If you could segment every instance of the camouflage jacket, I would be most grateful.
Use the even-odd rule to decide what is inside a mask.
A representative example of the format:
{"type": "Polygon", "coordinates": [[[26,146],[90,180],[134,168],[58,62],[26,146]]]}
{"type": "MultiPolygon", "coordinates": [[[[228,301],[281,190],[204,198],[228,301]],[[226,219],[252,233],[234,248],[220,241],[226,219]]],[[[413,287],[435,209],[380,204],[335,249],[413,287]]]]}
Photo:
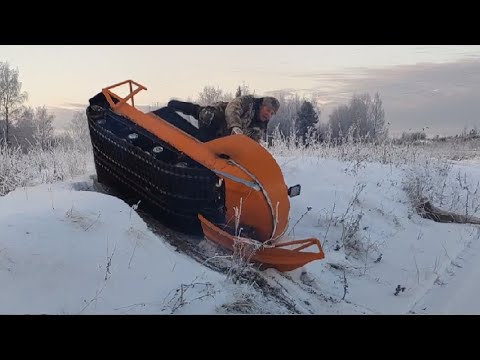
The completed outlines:
{"type": "Polygon", "coordinates": [[[231,129],[234,127],[238,127],[242,129],[245,135],[250,137],[257,142],[263,138],[267,128],[268,123],[260,121],[256,118],[261,98],[258,99],[251,95],[247,95],[238,97],[229,102],[220,102],[213,105],[224,114],[224,117],[217,126],[218,130],[218,136],[226,136],[231,134],[231,129]]]}

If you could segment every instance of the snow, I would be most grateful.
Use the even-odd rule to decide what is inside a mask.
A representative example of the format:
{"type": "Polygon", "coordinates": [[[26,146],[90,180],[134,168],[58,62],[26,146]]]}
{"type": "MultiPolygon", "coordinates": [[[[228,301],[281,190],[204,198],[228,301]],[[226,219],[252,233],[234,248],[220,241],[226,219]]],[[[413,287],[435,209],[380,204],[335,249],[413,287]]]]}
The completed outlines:
{"type": "MultiPolygon", "coordinates": [[[[271,269],[260,272],[250,281],[233,282],[228,273],[216,271],[179,250],[159,232],[153,232],[137,211],[119,198],[95,190],[95,173],[90,163],[85,174],[68,181],[18,188],[0,199],[0,314],[214,314],[237,313],[284,314],[480,314],[480,286],[476,280],[480,274],[480,233],[477,225],[437,223],[420,217],[413,209],[406,189],[413,173],[421,171],[413,166],[396,167],[374,162],[348,162],[316,156],[276,156],[288,185],[302,184],[302,195],[291,198],[290,227],[288,237],[298,239],[316,236],[321,241],[325,252],[325,259],[312,262],[300,269],[284,273],[271,269]]],[[[443,203],[459,211],[465,208],[465,190],[454,191],[458,173],[469,182],[471,191],[480,178],[479,161],[450,162],[448,176],[440,178],[434,170],[428,174],[439,184],[445,184],[443,194],[449,197],[443,203]]],[[[430,193],[440,198],[437,186],[430,193]]],[[[469,201],[474,201],[474,193],[470,191],[469,201]]],[[[215,247],[204,239],[205,246],[215,247]]]]}

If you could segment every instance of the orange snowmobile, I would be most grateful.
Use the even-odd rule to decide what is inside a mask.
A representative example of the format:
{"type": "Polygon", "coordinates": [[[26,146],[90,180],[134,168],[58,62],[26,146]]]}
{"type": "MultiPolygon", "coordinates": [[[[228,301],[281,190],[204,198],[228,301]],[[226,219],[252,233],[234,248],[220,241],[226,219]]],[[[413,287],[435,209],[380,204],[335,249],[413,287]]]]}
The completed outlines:
{"type": "Polygon", "coordinates": [[[272,267],[282,271],[290,271],[315,260],[325,258],[318,239],[288,240],[283,238],[288,226],[290,204],[288,198],[299,194],[301,186],[287,187],[280,168],[269,152],[261,145],[244,135],[233,135],[203,142],[201,132],[172,108],[166,107],[147,113],[135,107],[134,96],[145,87],[131,80],[128,80],[105,88],[90,100],[87,114],[98,181],[120,188],[138,197],[153,210],[155,217],[171,227],[186,233],[202,233],[211,241],[233,251],[239,243],[248,244],[254,247],[249,259],[266,267],[272,267]],[[112,91],[122,86],[127,88],[127,95],[123,98],[112,91]]]}

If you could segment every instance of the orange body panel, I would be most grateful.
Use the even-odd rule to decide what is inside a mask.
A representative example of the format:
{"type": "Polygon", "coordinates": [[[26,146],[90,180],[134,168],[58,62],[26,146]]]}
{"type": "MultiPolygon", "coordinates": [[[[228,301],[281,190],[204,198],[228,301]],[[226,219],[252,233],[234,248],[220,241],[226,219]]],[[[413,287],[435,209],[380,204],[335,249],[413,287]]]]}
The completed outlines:
{"type": "Polygon", "coordinates": [[[240,224],[255,228],[257,235],[256,239],[263,242],[272,238],[276,239],[284,232],[288,224],[288,218],[290,206],[287,190],[281,170],[275,160],[268,151],[255,141],[244,135],[235,135],[221,138],[205,143],[205,145],[216,154],[226,154],[239,165],[262,187],[263,191],[256,191],[237,182],[225,178],[226,195],[225,193],[227,211],[226,215],[227,225],[234,227],[235,221],[235,207],[241,209],[240,224]]]}

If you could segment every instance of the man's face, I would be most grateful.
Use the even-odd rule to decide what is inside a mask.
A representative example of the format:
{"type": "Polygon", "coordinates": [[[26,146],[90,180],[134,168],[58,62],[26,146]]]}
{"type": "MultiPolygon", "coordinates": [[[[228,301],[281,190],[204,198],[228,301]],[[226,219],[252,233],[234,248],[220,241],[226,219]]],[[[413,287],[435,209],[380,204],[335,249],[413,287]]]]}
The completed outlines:
{"type": "Polygon", "coordinates": [[[264,105],[260,107],[259,116],[259,120],[263,122],[269,121],[271,118],[275,113],[274,109],[269,106],[264,105]]]}

